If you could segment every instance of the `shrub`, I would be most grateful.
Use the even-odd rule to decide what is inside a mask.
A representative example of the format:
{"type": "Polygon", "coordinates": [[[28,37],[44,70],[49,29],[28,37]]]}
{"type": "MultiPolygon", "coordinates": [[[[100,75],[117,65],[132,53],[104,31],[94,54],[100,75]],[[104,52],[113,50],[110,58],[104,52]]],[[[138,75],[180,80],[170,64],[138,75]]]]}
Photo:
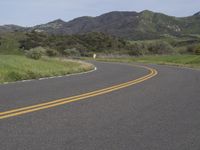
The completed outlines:
{"type": "Polygon", "coordinates": [[[135,43],[131,45],[127,48],[129,49],[128,54],[131,55],[137,56],[142,55],[146,54],[145,53],[145,49],[146,51],[145,45],[142,43],[135,43]]]}
{"type": "Polygon", "coordinates": [[[58,54],[58,52],[57,51],[53,49],[47,48],[46,50],[46,54],[51,57],[57,56],[58,54]]]}
{"type": "Polygon", "coordinates": [[[174,52],[174,48],[168,43],[164,41],[156,41],[158,42],[154,42],[148,45],[148,50],[150,53],[151,54],[170,54],[174,52]]]}
{"type": "Polygon", "coordinates": [[[197,45],[192,44],[194,45],[189,45],[187,48],[187,52],[198,55],[200,55],[200,44],[195,44],[197,45]]]}
{"type": "Polygon", "coordinates": [[[195,48],[195,53],[196,55],[200,55],[200,45],[197,45],[195,48]]]}
{"type": "Polygon", "coordinates": [[[64,52],[64,55],[69,56],[80,56],[80,52],[75,48],[71,48],[73,49],[68,49],[64,50],[63,54],[64,52]]]}
{"type": "Polygon", "coordinates": [[[187,47],[187,52],[192,53],[196,52],[195,51],[195,45],[190,45],[188,46],[187,47]]]}
{"type": "Polygon", "coordinates": [[[29,58],[31,58],[37,60],[41,58],[43,53],[44,53],[45,49],[41,47],[35,47],[37,48],[33,48],[27,51],[26,51],[25,55],[29,58]]]}

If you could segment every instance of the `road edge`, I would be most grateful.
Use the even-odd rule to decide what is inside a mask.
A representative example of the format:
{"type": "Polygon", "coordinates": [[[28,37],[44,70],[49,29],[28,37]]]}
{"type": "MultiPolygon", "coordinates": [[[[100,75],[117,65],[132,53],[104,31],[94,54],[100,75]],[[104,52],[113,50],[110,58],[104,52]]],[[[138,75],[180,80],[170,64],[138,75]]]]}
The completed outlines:
{"type": "Polygon", "coordinates": [[[91,65],[95,67],[91,70],[83,72],[68,74],[60,76],[56,76],[46,77],[35,79],[20,80],[19,81],[11,82],[5,82],[0,84],[0,86],[3,85],[13,84],[17,83],[21,83],[34,81],[38,81],[50,79],[54,79],[59,78],[66,77],[79,75],[91,73],[97,70],[98,70],[97,67],[92,64],[91,65]]]}

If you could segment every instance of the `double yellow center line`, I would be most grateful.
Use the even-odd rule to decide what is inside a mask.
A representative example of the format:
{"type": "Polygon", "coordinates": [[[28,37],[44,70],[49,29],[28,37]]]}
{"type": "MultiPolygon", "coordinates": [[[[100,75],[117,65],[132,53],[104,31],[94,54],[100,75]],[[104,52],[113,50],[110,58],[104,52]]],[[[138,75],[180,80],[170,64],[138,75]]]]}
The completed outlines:
{"type": "Polygon", "coordinates": [[[157,71],[154,69],[148,67],[142,66],[136,66],[139,67],[149,70],[149,73],[146,75],[137,79],[133,80],[123,83],[106,88],[105,88],[91,92],[90,92],[83,94],[66,98],[59,99],[51,101],[52,102],[47,102],[35,105],[24,107],[7,111],[3,112],[0,112],[0,119],[3,119],[21,115],[37,111],[54,107],[61,105],[70,103],[93,97],[104,94],[121,89],[135,84],[140,83],[153,77],[157,75],[157,71]]]}

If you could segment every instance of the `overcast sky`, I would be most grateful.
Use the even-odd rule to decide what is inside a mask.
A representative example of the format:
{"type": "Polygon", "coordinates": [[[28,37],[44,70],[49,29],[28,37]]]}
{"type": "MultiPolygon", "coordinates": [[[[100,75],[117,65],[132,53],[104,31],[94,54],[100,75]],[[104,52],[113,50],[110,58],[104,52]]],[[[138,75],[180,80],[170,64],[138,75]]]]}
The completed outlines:
{"type": "Polygon", "coordinates": [[[7,24],[15,24],[25,26],[32,26],[38,24],[45,23],[59,18],[68,21],[74,18],[82,16],[96,16],[107,12],[114,11],[141,11],[146,9],[158,12],[166,13],[166,14],[179,17],[192,15],[200,10],[200,0],[0,0],[0,25],[7,24]]]}

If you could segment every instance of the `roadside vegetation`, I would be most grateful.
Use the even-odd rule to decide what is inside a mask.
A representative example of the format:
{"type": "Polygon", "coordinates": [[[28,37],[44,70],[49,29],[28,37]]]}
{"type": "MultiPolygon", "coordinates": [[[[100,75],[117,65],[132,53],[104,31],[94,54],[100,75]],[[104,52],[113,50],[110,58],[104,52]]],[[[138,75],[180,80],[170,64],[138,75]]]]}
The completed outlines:
{"type": "Polygon", "coordinates": [[[74,59],[72,58],[90,57],[95,53],[97,54],[98,60],[107,61],[132,62],[139,62],[150,63],[165,64],[186,66],[193,67],[200,67],[200,35],[183,35],[178,37],[166,35],[157,39],[136,41],[124,39],[98,32],[75,35],[56,35],[33,31],[31,32],[22,32],[16,31],[14,32],[0,34],[0,83],[7,82],[29,79],[35,79],[43,77],[62,75],[89,70],[93,67],[87,64],[82,65],[81,63],[69,61],[63,61],[63,58],[67,58],[74,59]]]}
{"type": "Polygon", "coordinates": [[[39,60],[30,59],[24,56],[16,55],[0,55],[0,83],[16,81],[20,80],[33,79],[37,79],[43,77],[48,77],[53,76],[64,75],[73,73],[77,73],[90,70],[93,69],[93,66],[87,63],[79,62],[81,61],[68,60],[60,58],[52,58],[44,57],[39,60]]]}
{"type": "Polygon", "coordinates": [[[159,64],[169,65],[182,66],[187,67],[200,68],[200,55],[155,55],[153,56],[147,56],[133,57],[129,57],[111,58],[98,58],[97,60],[101,61],[116,62],[129,62],[127,63],[136,62],[146,63],[159,64]]]}
{"type": "Polygon", "coordinates": [[[139,40],[135,41],[131,40],[128,40],[98,32],[90,33],[75,35],[51,35],[46,33],[33,31],[31,32],[16,32],[4,34],[0,35],[0,54],[26,54],[29,58],[34,53],[39,55],[37,49],[39,48],[41,53],[51,57],[55,56],[74,57],[87,57],[92,56],[93,53],[97,53],[99,55],[123,55],[134,56],[157,55],[166,55],[183,54],[200,55],[200,35],[184,35],[177,37],[169,35],[165,35],[159,39],[145,40],[139,40]]]}

